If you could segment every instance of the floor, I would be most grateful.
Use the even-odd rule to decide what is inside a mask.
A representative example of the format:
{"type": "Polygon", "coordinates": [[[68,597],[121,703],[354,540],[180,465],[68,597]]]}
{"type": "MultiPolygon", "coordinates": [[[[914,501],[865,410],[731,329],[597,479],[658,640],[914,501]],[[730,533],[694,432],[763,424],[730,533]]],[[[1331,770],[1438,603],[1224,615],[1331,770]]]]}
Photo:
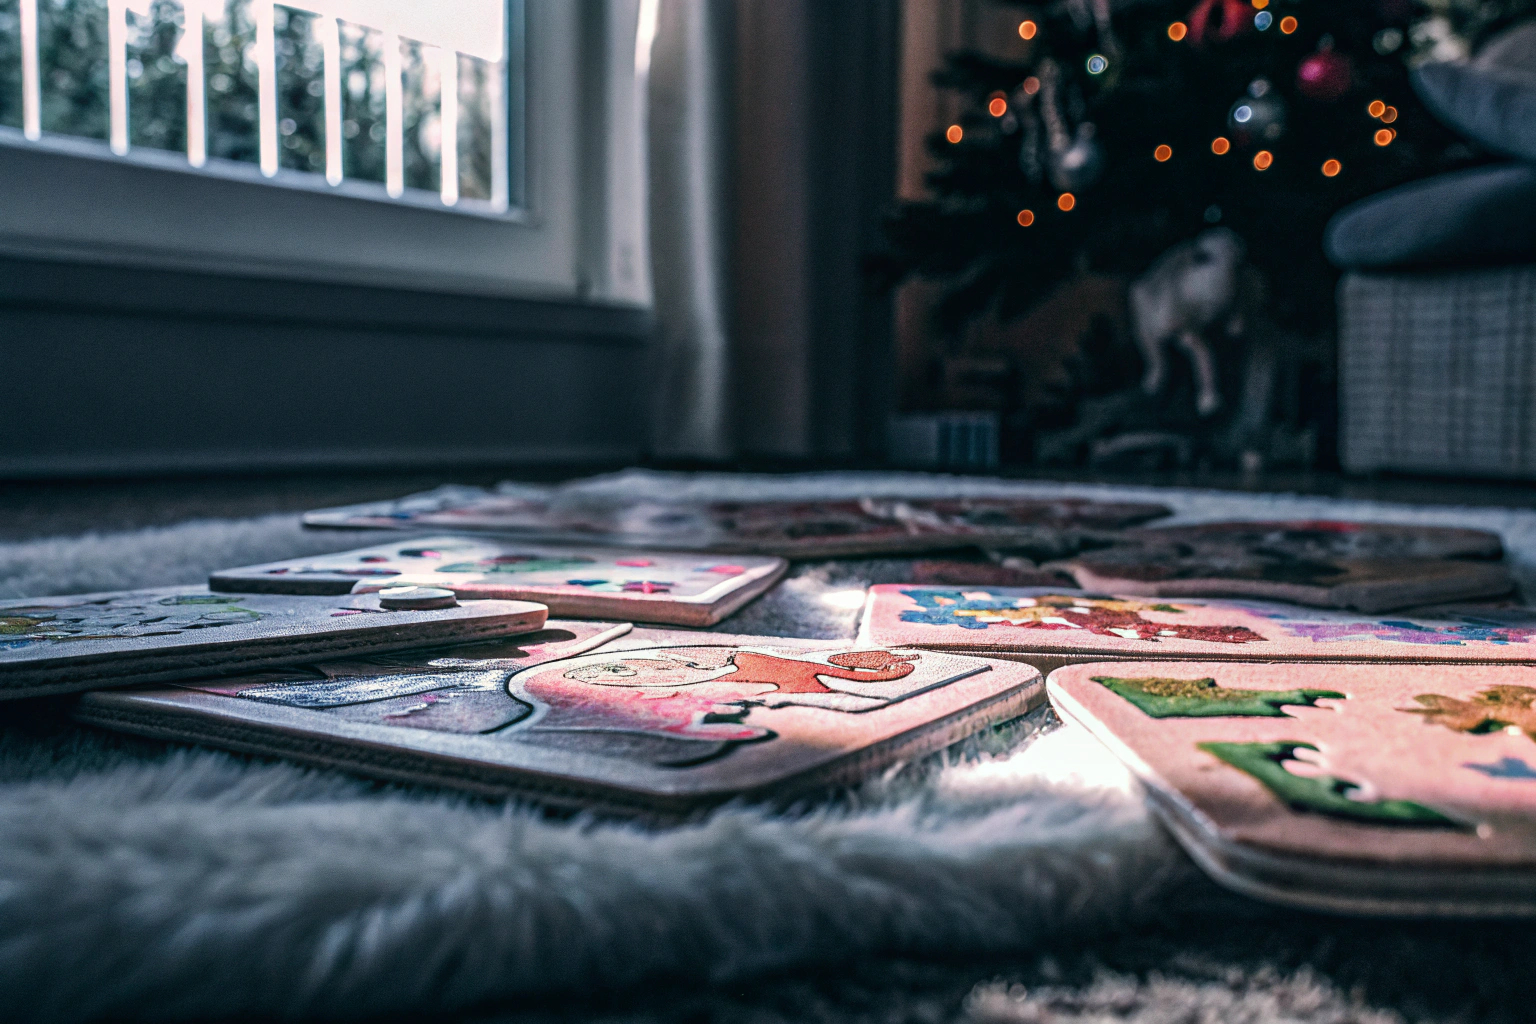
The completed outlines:
{"type": "MultiPolygon", "coordinates": [[[[619,468],[598,466],[545,466],[437,472],[359,473],[346,472],[269,475],[63,480],[0,481],[0,541],[167,525],[195,518],[238,517],[305,510],[395,497],[449,483],[488,485],[504,479],[538,482],[563,480],[619,468]]],[[[1407,477],[1354,477],[1325,473],[1264,474],[1168,473],[1107,476],[1059,472],[1002,474],[1009,477],[1139,485],[1158,485],[1252,492],[1289,492],[1413,504],[1536,507],[1536,482],[1454,480],[1407,477]]],[[[747,465],[743,469],[767,472],[788,471],[791,467],[747,465]]],[[[660,469],[713,467],[658,465],[660,469]]]]}
{"type": "MultiPolygon", "coordinates": [[[[1170,920],[1123,934],[1039,952],[981,960],[886,960],[714,988],[685,977],[638,992],[596,996],[590,1001],[554,1000],[518,1008],[488,1007],[463,1019],[489,1021],[619,1020],[628,1021],[962,1021],[967,994],[996,980],[1082,992],[1095,975],[1107,970],[1140,982],[1139,992],[1112,1019],[1136,1022],[1262,1018],[1159,1014],[1137,1002],[1153,998],[1149,986],[1158,976],[1201,979],[1238,993],[1275,974],[1316,976],[1386,1015],[1300,1011],[1287,1019],[1325,1024],[1393,1024],[1405,1020],[1525,1021],[1536,995],[1536,973],[1528,969],[1536,944],[1529,927],[1516,923],[1431,923],[1352,921],[1296,913],[1227,919],[1170,920]]],[[[500,479],[557,480],[583,475],[592,468],[548,467],[535,472],[488,469],[470,472],[337,474],[0,483],[0,540],[165,525],[191,518],[259,515],[392,497],[449,482],[488,484],[500,479]]],[[[1170,474],[1096,481],[1256,491],[1284,491],[1409,503],[1536,507],[1536,484],[1396,478],[1358,479],[1326,474],[1252,477],[1170,474]]],[[[1049,1020],[1079,1022],[1105,1019],[1084,1006],[1055,1005],[1049,1020]]],[[[1021,1015],[1019,1021],[1048,1019],[1021,1015]]]]}

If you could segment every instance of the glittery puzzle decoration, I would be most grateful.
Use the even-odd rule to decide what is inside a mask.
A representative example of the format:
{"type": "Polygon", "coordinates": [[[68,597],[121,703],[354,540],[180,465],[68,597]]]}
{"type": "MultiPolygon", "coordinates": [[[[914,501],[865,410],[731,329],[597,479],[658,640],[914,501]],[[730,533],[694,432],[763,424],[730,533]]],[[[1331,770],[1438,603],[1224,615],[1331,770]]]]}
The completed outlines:
{"type": "Polygon", "coordinates": [[[919,607],[901,613],[902,621],[927,625],[954,625],[965,629],[980,630],[998,626],[1035,630],[1081,630],[1095,635],[1153,642],[1168,638],[1239,644],[1263,640],[1262,636],[1243,626],[1210,626],[1149,620],[1143,613],[1154,612],[1170,616],[1183,615],[1183,609],[1171,604],[1093,598],[1055,594],[1010,598],[977,591],[913,590],[905,592],[919,607]]]}
{"type": "Polygon", "coordinates": [[[75,603],[40,605],[12,604],[0,609],[0,649],[16,649],[42,643],[119,639],[155,636],[169,636],[191,630],[210,629],[259,621],[263,613],[242,604],[242,597],[203,593],[180,593],[160,596],[152,592],[131,592],[80,599],[75,603]]]}

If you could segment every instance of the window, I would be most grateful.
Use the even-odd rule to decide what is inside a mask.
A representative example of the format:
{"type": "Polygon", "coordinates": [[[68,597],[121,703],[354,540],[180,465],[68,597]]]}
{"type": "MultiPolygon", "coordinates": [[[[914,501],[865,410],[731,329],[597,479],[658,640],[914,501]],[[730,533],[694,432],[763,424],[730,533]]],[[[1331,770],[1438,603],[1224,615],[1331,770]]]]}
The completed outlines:
{"type": "Polygon", "coordinates": [[[1,1],[0,120],[35,142],[48,134],[100,140],[121,156],[148,151],[183,154],[191,168],[253,163],[267,179],[286,171],[322,176],[331,185],[358,183],[357,196],[402,199],[407,189],[448,206],[498,214],[509,207],[507,78],[508,14],[504,0],[467,0],[445,17],[437,5],[399,0],[5,0],[1,1]]]}
{"type": "Polygon", "coordinates": [[[636,267],[644,215],[619,206],[642,171],[633,55],[639,0],[153,0],[0,0],[0,186],[0,252],[57,255],[110,262],[217,267],[248,273],[503,293],[535,293],[645,301],[646,285],[636,267]]]}

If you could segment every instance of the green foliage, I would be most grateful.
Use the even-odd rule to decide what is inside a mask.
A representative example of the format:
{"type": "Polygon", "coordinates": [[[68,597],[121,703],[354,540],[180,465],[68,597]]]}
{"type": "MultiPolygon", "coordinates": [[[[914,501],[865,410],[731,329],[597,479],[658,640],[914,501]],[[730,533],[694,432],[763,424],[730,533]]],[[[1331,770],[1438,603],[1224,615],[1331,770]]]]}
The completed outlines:
{"type": "Polygon", "coordinates": [[[274,43],[276,51],[277,111],[279,122],[279,163],[282,167],[323,174],[326,168],[324,97],[324,57],[322,44],[314,31],[319,19],[317,15],[278,5],[274,9],[274,43]]]}
{"type": "Polygon", "coordinates": [[[403,115],[402,119],[404,184],[408,187],[438,192],[441,184],[439,154],[440,127],[439,112],[440,82],[438,74],[429,64],[425,45],[411,40],[402,40],[403,115]]]}
{"type": "Polygon", "coordinates": [[[1284,767],[1286,761],[1293,760],[1297,749],[1317,750],[1313,744],[1295,741],[1281,741],[1272,743],[1234,743],[1212,742],[1197,744],[1198,748],[1255,778],[1293,810],[1373,824],[1461,828],[1460,824],[1431,809],[1410,801],[1397,799],[1370,801],[1355,800],[1349,795],[1361,789],[1357,783],[1326,775],[1307,777],[1295,775],[1284,767]]]}
{"type": "Polygon", "coordinates": [[[381,32],[348,22],[341,22],[340,29],[343,148],[343,173],[349,179],[384,182],[386,178],[385,82],[381,32]]]}
{"type": "Polygon", "coordinates": [[[1317,689],[1297,689],[1282,691],[1231,689],[1219,686],[1212,677],[1192,680],[1165,678],[1126,678],[1098,676],[1092,678],[1154,718],[1188,717],[1289,717],[1281,708],[1286,705],[1313,706],[1319,698],[1345,699],[1345,695],[1336,691],[1317,689]]]}
{"type": "Polygon", "coordinates": [[[109,76],[107,0],[38,0],[39,65],[41,100],[41,126],[44,131],[89,138],[107,139],[109,130],[109,76]]]}
{"type": "Polygon", "coordinates": [[[459,55],[460,121],[457,127],[460,152],[460,190],[462,196],[489,200],[492,196],[494,178],[492,159],[494,137],[492,119],[496,104],[496,94],[500,91],[499,68],[489,62],[459,55]]]}
{"type": "Polygon", "coordinates": [[[257,164],[260,158],[259,149],[258,69],[255,45],[255,27],[249,0],[225,0],[223,18],[209,17],[205,24],[206,113],[209,157],[257,164]]]}
{"type": "Polygon", "coordinates": [[[22,95],[20,29],[20,0],[0,0],[0,125],[16,128],[22,127],[22,95]]]}
{"type": "Polygon", "coordinates": [[[148,19],[128,11],[127,67],[129,100],[129,141],[131,146],[185,152],[187,115],[187,65],[175,52],[185,29],[182,5],[174,0],[153,0],[148,19]]]}
{"type": "MultiPolygon", "coordinates": [[[[888,223],[889,250],[873,261],[876,274],[888,286],[913,275],[943,283],[938,323],[949,333],[994,310],[1005,319],[1028,310],[1063,280],[1084,269],[1135,275],[1169,247],[1218,222],[1239,232],[1269,285],[1269,314],[1284,327],[1316,335],[1331,326],[1335,274],[1322,255],[1321,238],[1326,221],[1345,204],[1397,184],[1472,162],[1475,154],[1432,118],[1416,99],[1408,78],[1409,44],[1381,54],[1375,45],[1384,29],[1405,37],[1424,9],[1409,0],[1274,0],[1267,9],[1275,21],[1265,32],[1250,27],[1230,40],[1170,40],[1168,26],[1190,18],[1190,0],[1150,0],[1115,8],[1112,35],[1073,19],[1086,5],[1057,2],[1019,9],[1040,24],[1028,59],[1014,64],[972,52],[952,53],[934,80],[964,98],[958,145],[936,132],[929,144],[938,166],[929,178],[933,199],[903,204],[888,223]],[[1041,90],[1028,94],[1025,79],[1046,77],[1052,64],[1059,69],[1059,106],[1069,130],[1090,121],[1105,157],[1102,176],[1077,192],[1071,212],[1057,209],[1058,192],[1035,156],[1048,132],[1041,90]],[[1278,139],[1245,139],[1228,125],[1228,111],[1261,78],[1287,106],[1287,128],[1278,139]],[[1297,65],[1329,43],[1350,62],[1352,86],[1336,101],[1309,99],[1297,90],[1297,65]],[[1395,141],[1378,147],[1373,134],[1384,126],[1365,110],[1374,98],[1396,106],[1395,141]],[[1085,63],[1094,54],[1108,55],[1108,70],[1091,75],[1085,63]],[[1005,116],[992,117],[986,106],[1000,92],[1008,104],[1005,116]],[[1261,148],[1273,153],[1272,167],[1256,171],[1253,158],[1261,148]],[[1219,136],[1231,139],[1232,151],[1216,156],[1211,142],[1219,136]],[[1328,178],[1320,169],[1329,158],[1342,162],[1342,173],[1328,178]],[[1283,35],[1278,19],[1298,18],[1297,31],[1283,35]],[[1033,225],[1021,227],[1015,218],[1026,208],[1034,213],[1033,225]],[[1154,160],[1159,145],[1171,146],[1171,160],[1154,160]]],[[[1499,7],[1536,11],[1536,0],[1499,0],[1499,7]]]]}

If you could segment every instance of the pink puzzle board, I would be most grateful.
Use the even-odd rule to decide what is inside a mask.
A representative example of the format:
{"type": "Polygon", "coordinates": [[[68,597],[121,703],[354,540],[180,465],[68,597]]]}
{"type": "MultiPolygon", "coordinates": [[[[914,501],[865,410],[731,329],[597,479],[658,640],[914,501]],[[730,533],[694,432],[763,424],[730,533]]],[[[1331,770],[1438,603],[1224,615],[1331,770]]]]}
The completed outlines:
{"type": "Polygon", "coordinates": [[[145,735],[206,743],[344,768],[386,779],[430,783],[497,795],[522,795],[565,806],[677,814],[738,797],[783,799],[826,786],[854,783],[896,760],[941,748],[988,724],[1017,716],[1044,702],[1043,679],[1027,665],[918,651],[894,651],[847,642],[839,644],[650,630],[651,646],[637,646],[621,636],[587,653],[546,651],[523,661],[465,655],[419,663],[351,664],[162,688],[90,693],[76,707],[81,720],[145,735]]]}
{"type": "Polygon", "coordinates": [[[1536,915],[1536,666],[1488,665],[1255,664],[1222,662],[1112,662],[1066,666],[1051,673],[1048,685],[1052,703],[1064,718],[1088,728],[1148,785],[1154,805],[1197,862],[1225,885],[1260,898],[1317,909],[1372,913],[1475,915],[1536,915]]]}
{"type": "Polygon", "coordinates": [[[692,626],[713,625],[771,587],[789,567],[784,559],[751,555],[725,558],[696,554],[587,547],[552,547],[462,536],[432,536],[337,553],[220,571],[210,576],[210,589],[221,592],[318,593],[365,593],[396,586],[422,586],[452,590],[461,599],[518,599],[545,603],[554,615],[569,618],[604,618],[692,626]]]}
{"type": "Polygon", "coordinates": [[[1450,606],[1384,615],[1370,615],[1249,600],[1146,598],[1092,595],[1079,591],[1044,588],[978,588],[881,585],[870,588],[859,637],[870,643],[1021,658],[1046,669],[1074,661],[1111,658],[1156,659],[1430,662],[1536,662],[1536,610],[1509,606],[1450,606]]]}

